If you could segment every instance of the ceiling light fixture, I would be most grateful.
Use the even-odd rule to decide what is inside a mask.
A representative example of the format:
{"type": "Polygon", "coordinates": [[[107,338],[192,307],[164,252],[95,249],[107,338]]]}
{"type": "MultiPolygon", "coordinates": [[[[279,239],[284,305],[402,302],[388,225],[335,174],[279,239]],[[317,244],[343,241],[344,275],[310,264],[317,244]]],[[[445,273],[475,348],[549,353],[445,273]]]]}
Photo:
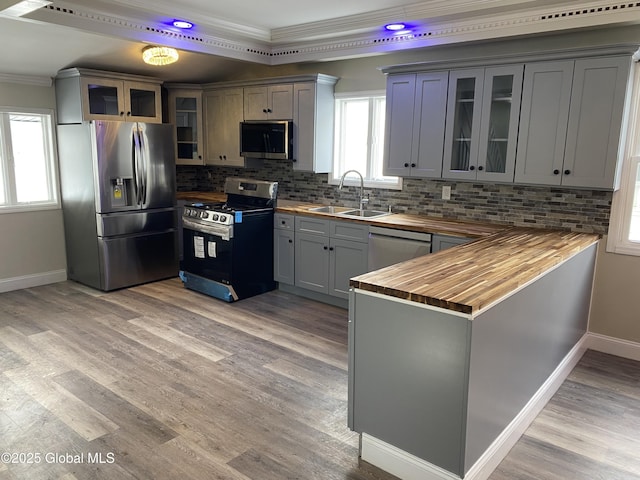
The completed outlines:
{"type": "Polygon", "coordinates": [[[173,26],[182,29],[191,29],[194,25],[194,24],[190,22],[185,20],[175,19],[172,23],[173,26]]]}
{"type": "Polygon", "coordinates": [[[143,49],[142,56],[145,63],[158,66],[170,64],[176,62],[179,57],[178,52],[175,48],[160,46],[148,46],[143,49]]]}
{"type": "Polygon", "coordinates": [[[393,23],[385,25],[385,29],[389,31],[399,31],[405,29],[406,25],[403,23],[393,23]]]}

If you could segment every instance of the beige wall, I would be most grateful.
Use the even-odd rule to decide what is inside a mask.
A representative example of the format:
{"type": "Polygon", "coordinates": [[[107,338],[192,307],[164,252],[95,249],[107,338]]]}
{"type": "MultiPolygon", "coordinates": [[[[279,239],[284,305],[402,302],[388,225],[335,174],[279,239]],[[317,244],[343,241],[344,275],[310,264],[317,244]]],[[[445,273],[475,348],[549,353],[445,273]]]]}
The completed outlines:
{"type": "MultiPolygon", "coordinates": [[[[66,262],[62,212],[59,208],[52,210],[34,211],[23,213],[0,213],[0,279],[0,283],[9,284],[12,279],[28,276],[46,275],[61,270],[66,270],[66,262]]],[[[55,99],[53,87],[0,82],[0,106],[5,107],[55,108],[55,99]]]]}
{"type": "Polygon", "coordinates": [[[610,253],[605,252],[606,239],[600,242],[597,262],[591,314],[589,328],[591,332],[626,340],[640,343],[640,310],[637,305],[638,294],[638,287],[640,283],[640,257],[610,253]]]}

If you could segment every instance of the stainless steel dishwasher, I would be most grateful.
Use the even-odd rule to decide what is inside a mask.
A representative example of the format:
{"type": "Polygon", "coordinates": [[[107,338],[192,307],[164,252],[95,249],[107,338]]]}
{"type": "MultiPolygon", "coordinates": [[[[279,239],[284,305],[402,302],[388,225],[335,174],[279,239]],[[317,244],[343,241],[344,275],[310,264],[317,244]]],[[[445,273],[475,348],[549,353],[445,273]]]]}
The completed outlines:
{"type": "Polygon", "coordinates": [[[369,230],[368,253],[368,267],[369,271],[375,270],[407,260],[431,253],[431,241],[432,235],[428,233],[424,233],[371,226],[369,230]]]}

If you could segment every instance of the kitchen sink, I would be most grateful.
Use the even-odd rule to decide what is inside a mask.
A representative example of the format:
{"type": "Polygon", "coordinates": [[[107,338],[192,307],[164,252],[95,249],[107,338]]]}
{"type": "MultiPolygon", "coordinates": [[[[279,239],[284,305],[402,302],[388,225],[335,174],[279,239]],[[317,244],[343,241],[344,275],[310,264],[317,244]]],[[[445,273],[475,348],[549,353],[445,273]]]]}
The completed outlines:
{"type": "Polygon", "coordinates": [[[337,214],[341,214],[344,212],[350,211],[350,207],[328,206],[323,206],[321,207],[317,207],[309,208],[309,211],[320,213],[337,214]]]}
{"type": "Polygon", "coordinates": [[[349,210],[339,213],[339,215],[347,217],[370,218],[375,218],[385,216],[390,214],[390,212],[371,210],[364,210],[357,209],[353,210],[349,210]]]}

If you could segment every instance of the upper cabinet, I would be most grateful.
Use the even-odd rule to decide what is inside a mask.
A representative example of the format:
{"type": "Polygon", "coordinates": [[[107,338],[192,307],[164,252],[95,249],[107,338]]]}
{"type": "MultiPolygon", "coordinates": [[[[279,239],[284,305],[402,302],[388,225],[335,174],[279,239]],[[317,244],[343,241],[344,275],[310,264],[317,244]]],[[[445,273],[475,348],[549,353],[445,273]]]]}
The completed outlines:
{"type": "Polygon", "coordinates": [[[443,177],[447,178],[472,180],[476,179],[506,182],[513,182],[514,174],[523,71],[523,65],[514,65],[478,69],[454,71],[450,73],[448,100],[448,113],[446,123],[443,177]]]}
{"type": "Polygon", "coordinates": [[[206,164],[233,166],[259,166],[261,159],[245,159],[240,156],[240,122],[260,120],[293,120],[293,169],[297,171],[306,171],[325,174],[331,170],[333,154],[334,112],[334,86],[339,78],[321,74],[314,74],[256,80],[251,82],[241,81],[215,83],[203,85],[206,144],[206,164]]]}
{"type": "Polygon", "coordinates": [[[516,182],[610,189],[615,186],[620,137],[631,59],[628,55],[579,59],[574,61],[552,62],[528,65],[525,74],[522,115],[518,148],[516,182]]]}
{"type": "Polygon", "coordinates": [[[291,120],[293,117],[293,84],[282,84],[280,85],[246,87],[244,89],[244,120],[291,120]]]}
{"type": "Polygon", "coordinates": [[[225,166],[245,166],[245,159],[240,156],[240,124],[243,120],[243,88],[222,88],[205,91],[204,98],[207,137],[206,146],[206,164],[225,166]]]}
{"type": "Polygon", "coordinates": [[[331,171],[333,156],[334,126],[334,113],[335,107],[334,88],[338,78],[320,74],[314,76],[311,81],[299,82],[294,83],[293,121],[294,133],[294,154],[293,169],[297,171],[308,171],[318,173],[327,173],[331,171]]]}
{"type": "Polygon", "coordinates": [[[425,177],[472,181],[476,180],[511,183],[553,185],[599,189],[615,189],[622,131],[626,120],[624,116],[629,100],[630,64],[637,45],[620,46],[561,51],[550,55],[539,53],[464,62],[436,62],[421,65],[411,64],[383,68],[387,76],[387,104],[384,175],[425,177]]]}
{"type": "Polygon", "coordinates": [[[58,123],[76,123],[92,120],[137,121],[151,123],[162,123],[161,81],[151,78],[85,69],[70,68],[59,72],[55,80],[58,119],[58,123]]]}
{"type": "Polygon", "coordinates": [[[176,164],[185,165],[203,165],[205,160],[204,149],[204,138],[202,100],[202,89],[197,86],[189,86],[179,87],[168,85],[168,106],[169,120],[176,128],[176,164]]]}
{"type": "Polygon", "coordinates": [[[387,83],[384,164],[384,174],[391,176],[409,176],[439,178],[442,173],[442,165],[448,82],[449,73],[445,71],[390,76],[387,83]]]}

